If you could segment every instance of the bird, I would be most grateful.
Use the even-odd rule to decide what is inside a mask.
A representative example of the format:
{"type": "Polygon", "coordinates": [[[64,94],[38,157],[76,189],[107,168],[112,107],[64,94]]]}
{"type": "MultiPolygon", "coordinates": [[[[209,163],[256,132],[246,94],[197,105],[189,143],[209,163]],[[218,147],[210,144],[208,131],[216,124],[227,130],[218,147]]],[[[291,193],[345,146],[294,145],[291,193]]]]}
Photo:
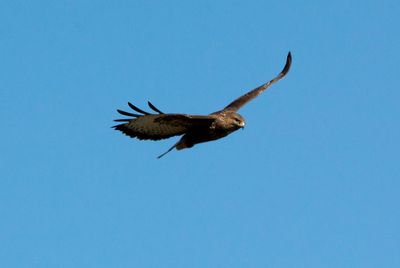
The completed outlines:
{"type": "Polygon", "coordinates": [[[150,113],[136,107],[132,103],[128,102],[129,107],[137,113],[126,112],[118,109],[117,112],[122,115],[130,117],[128,118],[113,120],[117,122],[124,122],[111,127],[117,130],[132,138],[136,138],[140,140],[160,140],[169,138],[175,136],[182,136],[176,143],[165,152],[157,157],[159,159],[174,149],[179,150],[190,148],[197,144],[216,140],[224,137],[240,129],[243,129],[245,125],[245,119],[237,111],[246,104],[255,98],[275,83],[282,79],[289,71],[292,61],[291,51],[287,55],[286,62],[282,70],[275,78],[248,92],[233,101],[221,110],[212,113],[208,115],[197,115],[174,113],[164,113],[148,101],[148,106],[156,113],[150,113]]]}

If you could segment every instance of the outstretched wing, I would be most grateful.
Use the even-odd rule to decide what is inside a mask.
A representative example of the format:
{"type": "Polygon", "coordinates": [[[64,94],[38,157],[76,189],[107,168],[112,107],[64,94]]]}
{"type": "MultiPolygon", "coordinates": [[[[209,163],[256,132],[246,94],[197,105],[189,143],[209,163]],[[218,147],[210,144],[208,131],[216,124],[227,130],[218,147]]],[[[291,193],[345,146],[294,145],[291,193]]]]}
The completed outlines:
{"type": "Polygon", "coordinates": [[[130,103],[128,105],[139,114],[130,113],[119,110],[117,110],[120,114],[132,117],[127,119],[118,119],[113,121],[122,122],[127,122],[125,123],[113,126],[113,128],[122,132],[128,136],[142,140],[159,140],[183,134],[190,130],[205,128],[210,126],[214,122],[214,118],[210,116],[191,115],[183,114],[164,114],[152,104],[148,102],[149,107],[159,114],[151,114],[140,109],[130,103]]]}
{"type": "Polygon", "coordinates": [[[236,111],[240,109],[243,106],[250,101],[255,98],[269,87],[284,77],[288,72],[290,68],[292,60],[292,59],[290,51],[287,56],[287,60],[285,65],[283,69],[280,74],[270,81],[256,88],[235,100],[223,109],[224,110],[231,110],[236,111]]]}

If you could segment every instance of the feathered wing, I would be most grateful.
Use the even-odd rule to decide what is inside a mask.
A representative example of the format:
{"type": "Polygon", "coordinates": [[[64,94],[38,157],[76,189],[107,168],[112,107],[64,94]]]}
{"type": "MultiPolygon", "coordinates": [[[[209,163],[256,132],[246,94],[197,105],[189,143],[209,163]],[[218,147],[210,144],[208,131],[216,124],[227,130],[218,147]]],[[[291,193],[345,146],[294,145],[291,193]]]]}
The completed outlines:
{"type": "Polygon", "coordinates": [[[113,126],[113,128],[122,132],[128,136],[133,138],[137,138],[141,140],[159,140],[185,134],[187,131],[199,128],[209,127],[214,121],[213,117],[207,116],[180,114],[164,114],[152,104],[149,101],[148,106],[159,114],[151,114],[140,109],[130,103],[128,103],[131,108],[140,114],[135,114],[117,110],[120,114],[132,117],[127,119],[118,119],[113,121],[122,122],[126,122],[124,123],[113,126]]]}
{"type": "Polygon", "coordinates": [[[285,65],[283,69],[278,76],[266,83],[256,88],[242,96],[236,99],[223,109],[224,110],[231,110],[236,111],[238,110],[247,103],[255,98],[273,84],[277,82],[283,78],[288,72],[290,68],[292,60],[291,53],[289,52],[287,56],[286,64],[285,65]]]}

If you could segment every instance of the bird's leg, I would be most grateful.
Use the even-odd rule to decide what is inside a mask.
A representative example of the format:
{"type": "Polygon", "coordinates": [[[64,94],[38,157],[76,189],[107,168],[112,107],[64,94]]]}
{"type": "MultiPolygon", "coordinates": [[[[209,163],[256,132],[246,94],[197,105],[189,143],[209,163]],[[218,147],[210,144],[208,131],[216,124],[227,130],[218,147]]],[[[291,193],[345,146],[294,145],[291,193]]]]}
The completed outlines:
{"type": "Polygon", "coordinates": [[[159,159],[174,149],[178,143],[175,144],[165,152],[157,157],[159,159]]]}

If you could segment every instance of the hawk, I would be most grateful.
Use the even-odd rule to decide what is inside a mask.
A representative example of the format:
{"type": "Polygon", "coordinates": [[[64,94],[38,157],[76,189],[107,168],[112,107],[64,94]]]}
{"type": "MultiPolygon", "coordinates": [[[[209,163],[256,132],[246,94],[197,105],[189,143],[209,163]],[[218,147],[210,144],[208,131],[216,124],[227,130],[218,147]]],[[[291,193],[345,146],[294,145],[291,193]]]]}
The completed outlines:
{"type": "Polygon", "coordinates": [[[192,147],[196,144],[220,139],[245,126],[245,120],[237,111],[248,102],[255,98],[269,87],[283,78],[288,72],[290,68],[292,59],[290,51],[287,56],[286,64],[281,72],[274,78],[268,82],[252,90],[238,98],[221,110],[207,115],[197,115],[183,114],[163,113],[150,102],[148,102],[149,107],[156,113],[152,114],[142,110],[128,102],[129,107],[137,113],[131,113],[120,110],[116,112],[131,118],[113,120],[124,123],[113,126],[113,128],[132,138],[136,138],[140,140],[157,140],[166,139],[175,136],[179,136],[183,135],[178,142],[157,158],[160,158],[175,148],[179,150],[192,147]]]}

